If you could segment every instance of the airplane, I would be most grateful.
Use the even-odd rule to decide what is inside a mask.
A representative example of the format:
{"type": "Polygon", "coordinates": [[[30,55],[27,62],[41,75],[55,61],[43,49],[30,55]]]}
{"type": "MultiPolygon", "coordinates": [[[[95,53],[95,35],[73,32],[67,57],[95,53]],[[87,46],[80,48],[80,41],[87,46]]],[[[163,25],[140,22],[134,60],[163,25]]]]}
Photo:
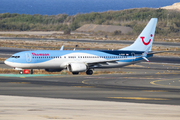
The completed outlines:
{"type": "Polygon", "coordinates": [[[25,51],[16,53],[6,60],[3,62],[7,65],[14,68],[16,70],[20,70],[19,74],[23,74],[23,69],[31,69],[31,74],[33,74],[33,69],[45,69],[45,71],[50,72],[59,72],[63,70],[67,70],[71,72],[74,76],[75,75],[79,74],[79,72],[86,72],[87,75],[91,75],[93,74],[93,70],[99,68],[117,68],[125,66],[132,64],[138,63],[144,60],[149,62],[148,58],[154,56],[152,55],[157,53],[156,52],[152,52],[151,50],[154,37],[155,33],[156,26],[158,19],[156,18],[151,18],[151,19],[141,33],[137,38],[133,44],[124,48],[116,50],[67,50],[63,50],[64,46],[62,46],[60,50],[41,50],[25,51]]]}

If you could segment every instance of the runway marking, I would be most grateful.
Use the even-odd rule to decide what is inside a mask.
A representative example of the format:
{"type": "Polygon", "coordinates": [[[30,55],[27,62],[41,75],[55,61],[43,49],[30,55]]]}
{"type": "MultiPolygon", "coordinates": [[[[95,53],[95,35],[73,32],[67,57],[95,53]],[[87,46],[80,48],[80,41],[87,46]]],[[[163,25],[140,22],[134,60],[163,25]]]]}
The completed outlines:
{"type": "Polygon", "coordinates": [[[87,85],[89,84],[84,82],[88,81],[90,80],[83,80],[82,82],[83,84],[87,84],[87,85]]]}
{"type": "Polygon", "coordinates": [[[161,98],[150,98],[136,97],[109,97],[107,98],[120,99],[124,99],[137,100],[169,100],[171,99],[161,98]]]}
{"type": "Polygon", "coordinates": [[[167,87],[171,86],[172,87],[178,87],[179,89],[179,86],[175,86],[169,85],[172,83],[169,82],[168,85],[158,84],[156,83],[158,82],[165,81],[171,81],[169,80],[173,81],[178,79],[166,79],[164,80],[159,80],[151,81],[150,84],[155,85],[167,87]]]}

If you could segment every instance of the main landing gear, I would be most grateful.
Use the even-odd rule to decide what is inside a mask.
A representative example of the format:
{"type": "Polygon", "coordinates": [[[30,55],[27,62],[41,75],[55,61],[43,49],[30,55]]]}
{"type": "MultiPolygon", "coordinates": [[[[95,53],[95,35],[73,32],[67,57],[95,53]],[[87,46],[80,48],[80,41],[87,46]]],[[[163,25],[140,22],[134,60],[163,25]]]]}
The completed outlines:
{"type": "Polygon", "coordinates": [[[93,70],[89,69],[86,71],[87,76],[88,75],[92,75],[93,74],[93,70]]]}
{"type": "MultiPolygon", "coordinates": [[[[92,75],[93,74],[93,70],[89,69],[86,71],[87,76],[88,75],[92,75]]],[[[78,72],[72,72],[73,75],[78,75],[80,73],[78,72]]]]}
{"type": "Polygon", "coordinates": [[[73,75],[78,75],[80,73],[78,72],[72,72],[73,75]]]}
{"type": "Polygon", "coordinates": [[[30,74],[33,74],[33,69],[31,69],[30,72],[30,74]]]}

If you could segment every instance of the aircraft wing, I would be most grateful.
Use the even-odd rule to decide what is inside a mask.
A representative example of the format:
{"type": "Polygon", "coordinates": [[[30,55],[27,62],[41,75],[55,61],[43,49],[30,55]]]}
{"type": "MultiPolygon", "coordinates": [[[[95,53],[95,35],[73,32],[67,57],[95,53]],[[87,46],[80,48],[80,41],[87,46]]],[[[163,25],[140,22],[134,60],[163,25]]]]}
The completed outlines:
{"type": "MultiPolygon", "coordinates": [[[[109,62],[115,62],[121,60],[130,60],[131,59],[132,61],[132,58],[121,58],[117,59],[105,60],[96,61],[92,61],[86,62],[84,63],[91,65],[97,64],[101,64],[109,62]]],[[[155,54],[167,52],[177,52],[175,51],[162,51],[152,52],[148,52],[149,49],[148,49],[141,55],[143,56],[136,57],[133,59],[142,58],[149,62],[149,61],[146,57],[148,56],[146,55],[155,54]]]]}
{"type": "MultiPolygon", "coordinates": [[[[115,59],[107,60],[93,61],[84,62],[87,64],[92,64],[90,65],[95,64],[100,64],[110,62],[115,62],[121,60],[129,60],[133,58],[119,58],[121,59],[115,59]]],[[[134,59],[135,59],[135,58],[134,57],[134,59]]]]}

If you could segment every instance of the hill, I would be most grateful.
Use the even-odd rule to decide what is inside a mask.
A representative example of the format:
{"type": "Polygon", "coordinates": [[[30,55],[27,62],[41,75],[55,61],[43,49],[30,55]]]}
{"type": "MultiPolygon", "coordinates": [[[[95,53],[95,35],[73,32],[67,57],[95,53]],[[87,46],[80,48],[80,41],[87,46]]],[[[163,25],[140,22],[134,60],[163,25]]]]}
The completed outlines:
{"type": "Polygon", "coordinates": [[[96,32],[100,31],[105,32],[112,32],[110,33],[117,31],[121,31],[122,34],[126,34],[130,32],[132,32],[132,28],[124,26],[120,26],[110,25],[102,25],[90,24],[86,24],[81,27],[77,29],[76,30],[76,31],[83,32],[96,32]]]}
{"type": "Polygon", "coordinates": [[[164,9],[176,10],[180,11],[180,2],[178,3],[174,3],[173,5],[169,6],[161,7],[164,9]]]}
{"type": "Polygon", "coordinates": [[[73,31],[77,29],[86,24],[105,25],[125,26],[133,29],[131,33],[126,33],[129,35],[136,35],[140,33],[150,19],[154,17],[158,18],[158,22],[156,32],[157,35],[164,36],[179,36],[180,32],[180,12],[176,11],[163,9],[142,8],[140,9],[132,9],[116,11],[110,11],[98,13],[93,12],[91,13],[83,14],[79,14],[71,16],[65,15],[67,14],[51,15],[52,16],[44,15],[37,15],[19,14],[13,13],[15,14],[6,13],[0,14],[0,31],[62,31],[70,30],[73,31]]]}

